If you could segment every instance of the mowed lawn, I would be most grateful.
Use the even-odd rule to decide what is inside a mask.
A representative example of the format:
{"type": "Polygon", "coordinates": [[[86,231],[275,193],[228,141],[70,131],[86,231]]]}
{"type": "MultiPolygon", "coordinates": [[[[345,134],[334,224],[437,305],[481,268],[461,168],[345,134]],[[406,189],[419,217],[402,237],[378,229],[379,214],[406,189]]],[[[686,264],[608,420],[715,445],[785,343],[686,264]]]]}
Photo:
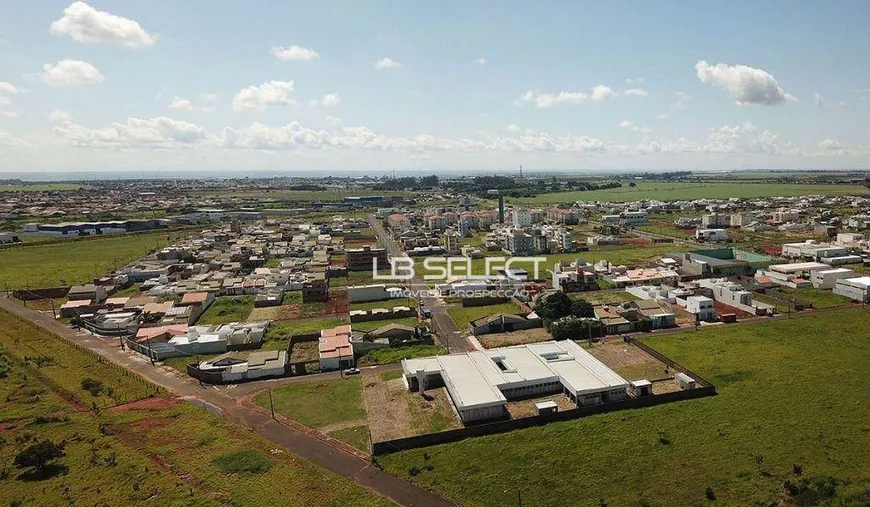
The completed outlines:
{"type": "Polygon", "coordinates": [[[744,183],[738,181],[709,183],[705,182],[666,182],[662,181],[638,182],[635,187],[630,187],[627,181],[622,181],[623,186],[618,188],[588,191],[558,192],[538,195],[533,197],[512,199],[513,202],[531,205],[540,205],[594,200],[623,202],[648,199],[663,200],[686,200],[706,198],[745,198],[782,196],[786,197],[818,194],[829,195],[870,195],[870,189],[860,185],[794,184],[744,183]]]}
{"type": "Polygon", "coordinates": [[[870,368],[870,339],[856,330],[870,330],[870,311],[845,310],[808,317],[734,326],[648,338],[647,343],[718,385],[718,396],[602,415],[379,457],[378,462],[388,470],[447,496],[464,505],[511,505],[520,490],[524,505],[681,505],[866,505],[870,482],[870,397],[867,390],[870,368]],[[793,493],[786,493],[782,485],[790,482],[793,493]],[[795,501],[794,494],[802,495],[802,503],[795,501]]]}
{"type": "MultiPolygon", "coordinates": [[[[358,377],[344,378],[286,386],[272,390],[272,400],[276,413],[311,427],[317,428],[341,422],[358,420],[367,417],[362,402],[362,380],[358,377]]],[[[269,391],[262,391],[252,398],[254,403],[270,411],[269,391]]]]}
{"type": "Polygon", "coordinates": [[[25,288],[56,287],[65,284],[86,283],[96,276],[102,276],[112,269],[121,267],[155,249],[165,247],[190,234],[190,231],[165,231],[150,233],[105,237],[98,237],[47,244],[36,244],[0,249],[0,284],[6,283],[10,289],[25,288]]]}

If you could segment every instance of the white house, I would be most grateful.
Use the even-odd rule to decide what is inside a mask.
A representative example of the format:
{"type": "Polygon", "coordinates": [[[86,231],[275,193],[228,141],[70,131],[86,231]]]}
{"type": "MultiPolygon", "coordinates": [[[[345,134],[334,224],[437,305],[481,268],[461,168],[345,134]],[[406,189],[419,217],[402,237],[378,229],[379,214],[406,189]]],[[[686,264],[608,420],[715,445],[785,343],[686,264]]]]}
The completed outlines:
{"type": "Polygon", "coordinates": [[[716,316],[714,308],[714,300],[704,296],[690,296],[685,299],[686,303],[685,307],[687,312],[698,316],[698,319],[702,321],[711,321],[715,320],[716,316]]]}
{"type": "Polygon", "coordinates": [[[699,240],[714,241],[727,241],[727,232],[723,229],[697,229],[695,232],[695,238],[699,240]]]}

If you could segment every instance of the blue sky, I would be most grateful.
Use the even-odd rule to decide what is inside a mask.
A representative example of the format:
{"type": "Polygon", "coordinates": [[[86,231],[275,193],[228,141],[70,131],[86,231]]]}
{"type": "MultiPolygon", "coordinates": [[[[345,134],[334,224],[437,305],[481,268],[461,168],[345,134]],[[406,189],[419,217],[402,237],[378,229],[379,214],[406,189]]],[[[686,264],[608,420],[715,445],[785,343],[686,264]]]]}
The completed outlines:
{"type": "Polygon", "coordinates": [[[0,0],[0,171],[247,169],[306,170],[511,170],[521,163],[528,169],[715,169],[763,167],[850,168],[870,166],[870,4],[865,1],[811,2],[555,2],[483,1],[462,2],[254,1],[247,2],[90,0],[86,2],[0,0]]]}

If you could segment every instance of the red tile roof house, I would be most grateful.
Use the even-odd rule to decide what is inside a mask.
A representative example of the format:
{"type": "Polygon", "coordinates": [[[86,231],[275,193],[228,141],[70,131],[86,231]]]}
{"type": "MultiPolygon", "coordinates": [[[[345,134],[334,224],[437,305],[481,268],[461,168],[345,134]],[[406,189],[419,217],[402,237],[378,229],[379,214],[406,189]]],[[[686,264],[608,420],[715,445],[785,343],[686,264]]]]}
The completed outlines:
{"type": "Polygon", "coordinates": [[[188,323],[192,325],[196,322],[205,311],[213,302],[215,298],[214,294],[211,292],[192,292],[183,294],[181,302],[177,306],[187,306],[191,307],[191,311],[188,323]]]}
{"type": "Polygon", "coordinates": [[[343,325],[332,329],[325,329],[321,331],[318,348],[319,352],[319,365],[321,371],[325,371],[336,370],[344,368],[353,367],[355,363],[353,350],[353,346],[350,340],[351,334],[351,326],[347,325],[343,325]]]}

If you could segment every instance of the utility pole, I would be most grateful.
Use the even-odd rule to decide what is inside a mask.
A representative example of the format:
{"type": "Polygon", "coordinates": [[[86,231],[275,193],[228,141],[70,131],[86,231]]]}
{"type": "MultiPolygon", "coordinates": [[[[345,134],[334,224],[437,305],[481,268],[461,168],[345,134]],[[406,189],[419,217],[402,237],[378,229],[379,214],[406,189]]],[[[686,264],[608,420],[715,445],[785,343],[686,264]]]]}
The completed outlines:
{"type": "Polygon", "coordinates": [[[274,420],[275,418],[274,407],[273,403],[272,392],[272,388],[268,389],[268,390],[270,405],[271,415],[274,420]]]}

